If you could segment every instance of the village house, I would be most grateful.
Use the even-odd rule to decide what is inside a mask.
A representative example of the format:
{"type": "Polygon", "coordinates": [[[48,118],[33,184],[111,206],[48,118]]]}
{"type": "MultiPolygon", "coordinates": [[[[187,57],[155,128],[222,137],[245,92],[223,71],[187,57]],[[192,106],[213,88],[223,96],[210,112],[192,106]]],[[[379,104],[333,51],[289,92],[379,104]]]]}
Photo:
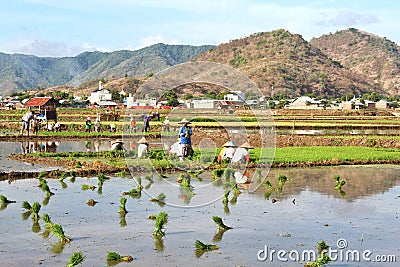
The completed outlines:
{"type": "Polygon", "coordinates": [[[101,101],[111,101],[112,99],[112,95],[109,91],[109,90],[103,88],[102,83],[103,82],[99,81],[99,89],[91,93],[89,100],[91,104],[97,103],[101,101]]]}
{"type": "Polygon", "coordinates": [[[376,109],[381,110],[389,109],[390,107],[389,102],[387,100],[383,99],[379,100],[378,103],[377,101],[375,105],[376,109]]]}
{"type": "Polygon", "coordinates": [[[302,96],[297,98],[289,104],[286,108],[289,109],[322,109],[324,108],[320,106],[320,101],[318,101],[308,96],[302,96]]]}

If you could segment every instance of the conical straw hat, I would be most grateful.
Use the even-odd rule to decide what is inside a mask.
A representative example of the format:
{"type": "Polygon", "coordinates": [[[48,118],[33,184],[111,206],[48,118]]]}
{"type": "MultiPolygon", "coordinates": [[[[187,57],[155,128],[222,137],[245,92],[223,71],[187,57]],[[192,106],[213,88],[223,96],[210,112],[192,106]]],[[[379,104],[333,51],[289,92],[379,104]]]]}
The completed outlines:
{"type": "Polygon", "coordinates": [[[245,143],[240,146],[240,147],[249,149],[253,149],[253,147],[247,142],[245,142],[245,143]]]}
{"type": "Polygon", "coordinates": [[[179,122],[177,123],[179,124],[183,124],[188,123],[188,124],[192,122],[188,121],[184,118],[179,122]]]}
{"type": "Polygon", "coordinates": [[[223,146],[224,147],[236,147],[238,146],[231,141],[226,142],[223,146]]]}

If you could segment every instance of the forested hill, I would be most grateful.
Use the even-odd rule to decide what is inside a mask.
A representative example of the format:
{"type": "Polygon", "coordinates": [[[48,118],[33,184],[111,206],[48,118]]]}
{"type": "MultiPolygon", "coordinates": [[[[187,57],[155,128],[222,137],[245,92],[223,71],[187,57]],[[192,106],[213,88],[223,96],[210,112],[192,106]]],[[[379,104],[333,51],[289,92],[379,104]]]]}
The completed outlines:
{"type": "Polygon", "coordinates": [[[85,52],[73,57],[52,58],[50,57],[41,57],[19,54],[8,54],[0,53],[0,95],[7,93],[19,91],[31,88],[45,88],[60,85],[67,85],[77,86],[85,82],[97,79],[108,78],[112,77],[115,78],[128,76],[130,77],[149,74],[158,72],[168,67],[185,62],[198,55],[214,47],[207,44],[203,46],[175,45],[156,44],[148,47],[133,51],[124,50],[106,53],[104,52],[85,52]]]}
{"type": "Polygon", "coordinates": [[[400,47],[395,43],[385,38],[352,28],[340,31],[333,34],[324,35],[318,38],[314,38],[310,42],[313,46],[319,48],[321,51],[334,60],[338,61],[346,68],[352,71],[365,75],[370,80],[378,84],[381,88],[390,95],[398,95],[400,88],[400,47]]]}
{"type": "MultiPolygon", "coordinates": [[[[345,67],[340,60],[341,58],[334,59],[330,57],[320,49],[303,39],[301,35],[291,33],[285,30],[281,29],[270,32],[257,33],[245,38],[234,40],[216,47],[198,56],[193,60],[206,60],[226,64],[238,69],[249,76],[257,85],[266,96],[271,95],[272,87],[275,94],[280,93],[290,96],[297,96],[307,94],[312,94],[329,97],[336,97],[348,93],[361,94],[374,91],[378,93],[383,93],[379,85],[363,73],[345,67]]],[[[364,53],[373,53],[374,51],[366,52],[364,53]]]]}

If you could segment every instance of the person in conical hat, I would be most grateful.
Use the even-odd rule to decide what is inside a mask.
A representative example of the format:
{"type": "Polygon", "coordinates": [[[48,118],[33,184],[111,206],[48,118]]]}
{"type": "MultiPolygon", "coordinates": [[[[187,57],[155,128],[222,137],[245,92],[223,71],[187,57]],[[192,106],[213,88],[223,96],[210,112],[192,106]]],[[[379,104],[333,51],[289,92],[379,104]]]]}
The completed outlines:
{"type": "Polygon", "coordinates": [[[119,139],[114,140],[116,141],[111,142],[111,150],[117,151],[121,150],[122,152],[123,148],[123,141],[119,139]]]}
{"type": "Polygon", "coordinates": [[[140,163],[140,158],[145,157],[147,157],[148,153],[148,140],[144,137],[143,137],[136,143],[140,144],[138,146],[138,163],[140,163]]]}
{"type": "Polygon", "coordinates": [[[219,162],[226,160],[230,162],[232,159],[235,152],[236,144],[232,141],[227,141],[223,146],[223,147],[220,152],[217,158],[219,162]]]}
{"type": "Polygon", "coordinates": [[[192,146],[191,137],[193,133],[192,128],[193,127],[189,126],[190,122],[184,118],[179,123],[179,124],[183,124],[179,131],[179,135],[182,148],[182,156],[185,157],[191,156],[193,155],[193,151],[192,146]]]}
{"type": "Polygon", "coordinates": [[[237,148],[234,154],[232,159],[232,163],[250,163],[250,158],[248,150],[253,148],[248,142],[244,142],[239,148],[237,148]]]}

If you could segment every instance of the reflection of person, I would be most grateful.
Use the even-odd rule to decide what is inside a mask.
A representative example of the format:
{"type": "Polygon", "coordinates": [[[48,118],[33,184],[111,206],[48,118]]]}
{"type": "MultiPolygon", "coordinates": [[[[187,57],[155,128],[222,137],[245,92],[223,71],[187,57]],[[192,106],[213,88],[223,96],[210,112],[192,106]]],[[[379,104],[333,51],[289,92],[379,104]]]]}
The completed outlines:
{"type": "Polygon", "coordinates": [[[169,150],[169,154],[168,152],[169,156],[176,154],[175,155],[180,158],[182,157],[182,147],[180,143],[180,140],[171,145],[170,149],[169,150]]]}
{"type": "Polygon", "coordinates": [[[25,113],[22,118],[22,124],[21,133],[23,136],[23,132],[26,130],[27,132],[28,137],[29,135],[29,126],[32,119],[33,121],[35,115],[34,111],[30,111],[30,112],[25,113]]]}
{"type": "Polygon", "coordinates": [[[98,117],[95,122],[94,127],[95,132],[100,132],[100,121],[98,117]]]}
{"type": "Polygon", "coordinates": [[[90,134],[91,126],[91,117],[87,117],[85,124],[85,132],[89,132],[90,134]]]}
{"type": "Polygon", "coordinates": [[[144,137],[143,137],[136,143],[140,144],[138,146],[138,163],[140,162],[140,158],[143,157],[147,157],[148,153],[148,140],[144,137]]]}
{"type": "Polygon", "coordinates": [[[111,143],[111,150],[114,151],[122,151],[124,150],[123,146],[123,142],[119,139],[116,140],[111,143]]]}
{"type": "Polygon", "coordinates": [[[85,145],[87,152],[90,152],[91,150],[91,142],[89,141],[85,141],[85,145]]]}
{"type": "Polygon", "coordinates": [[[163,128],[164,130],[162,131],[166,132],[170,132],[170,122],[168,118],[168,116],[167,116],[164,121],[163,124],[163,128]]]}
{"type": "Polygon", "coordinates": [[[225,160],[231,161],[235,152],[235,148],[238,147],[231,141],[227,141],[223,146],[223,148],[219,154],[217,158],[218,162],[225,160]]]}
{"type": "Polygon", "coordinates": [[[94,147],[96,152],[99,152],[99,143],[96,139],[94,142],[94,147]]]}
{"type": "Polygon", "coordinates": [[[131,115],[130,122],[130,133],[135,132],[136,132],[136,121],[134,117],[132,116],[131,115]]]}
{"type": "Polygon", "coordinates": [[[248,142],[246,142],[243,144],[238,148],[236,150],[234,154],[232,159],[232,163],[250,163],[250,158],[249,154],[248,149],[252,149],[252,148],[248,142]]]}
{"type": "Polygon", "coordinates": [[[179,123],[179,124],[183,124],[179,131],[179,135],[181,143],[182,149],[182,153],[183,157],[186,157],[194,155],[193,154],[191,139],[192,134],[193,134],[191,126],[189,126],[190,122],[185,119],[182,119],[179,123]]]}

